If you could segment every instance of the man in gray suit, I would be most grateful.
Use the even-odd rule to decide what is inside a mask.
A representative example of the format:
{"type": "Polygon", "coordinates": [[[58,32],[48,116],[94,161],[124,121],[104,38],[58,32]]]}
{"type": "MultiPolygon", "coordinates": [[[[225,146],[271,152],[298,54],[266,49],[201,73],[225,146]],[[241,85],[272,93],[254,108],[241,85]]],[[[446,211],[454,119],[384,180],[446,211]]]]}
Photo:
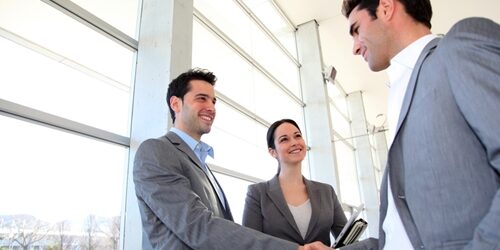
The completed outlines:
{"type": "Polygon", "coordinates": [[[500,26],[494,22],[483,18],[471,18],[463,20],[454,25],[444,38],[438,38],[430,33],[432,10],[429,0],[344,0],[343,13],[349,20],[350,32],[354,40],[353,54],[362,56],[373,72],[387,69],[390,80],[388,115],[390,137],[388,161],[381,188],[380,233],[378,246],[366,244],[364,248],[397,249],[500,249],[500,127],[500,26]]]}
{"type": "Polygon", "coordinates": [[[209,132],[216,115],[215,106],[216,101],[214,87],[217,78],[207,70],[195,69],[182,74],[171,82],[168,89],[167,98],[174,126],[165,136],[144,141],[137,151],[134,163],[134,180],[143,226],[143,249],[208,249],[212,250],[221,249],[319,249],[326,247],[318,242],[305,246],[299,246],[294,243],[266,235],[251,229],[240,226],[233,222],[229,205],[219,184],[205,162],[206,155],[213,156],[213,149],[201,140],[202,135],[209,132]]]}

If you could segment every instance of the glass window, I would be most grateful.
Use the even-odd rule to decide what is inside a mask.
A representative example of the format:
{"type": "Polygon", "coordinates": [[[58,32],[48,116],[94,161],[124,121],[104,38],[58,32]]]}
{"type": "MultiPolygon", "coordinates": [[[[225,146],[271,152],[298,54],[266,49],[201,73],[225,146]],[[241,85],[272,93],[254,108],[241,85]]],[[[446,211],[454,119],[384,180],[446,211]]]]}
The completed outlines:
{"type": "Polygon", "coordinates": [[[242,218],[247,190],[248,185],[253,183],[244,180],[221,174],[214,172],[214,174],[223,189],[229,204],[233,218],[235,222],[241,225],[242,221],[242,218]]]}
{"type": "Polygon", "coordinates": [[[339,90],[339,86],[336,84],[328,83],[327,85],[327,89],[328,95],[331,100],[338,110],[340,112],[346,117],[348,117],[349,116],[347,104],[346,100],[346,96],[343,93],[343,92],[339,90]]]}
{"type": "MultiPolygon", "coordinates": [[[[193,57],[193,66],[206,68],[214,72],[218,79],[214,89],[270,123],[282,118],[293,118],[303,130],[305,129],[302,108],[281,89],[218,38],[197,22],[194,22],[193,57]],[[230,70],[226,65],[231,65],[230,70]]],[[[252,119],[221,101],[217,103],[217,116],[211,132],[203,140],[215,147],[216,155],[213,164],[263,179],[269,179],[276,173],[277,163],[268,153],[266,142],[267,128],[260,123],[252,119]]],[[[303,168],[308,169],[306,160],[303,168]]]]}
{"type": "Polygon", "coordinates": [[[339,141],[340,142],[335,142],[335,147],[338,167],[339,183],[342,202],[351,205],[358,206],[361,202],[357,174],[357,170],[354,157],[354,153],[352,149],[345,145],[343,142],[339,141]]]}
{"type": "Polygon", "coordinates": [[[256,24],[252,23],[251,27],[252,35],[252,50],[251,54],[256,61],[260,64],[278,80],[282,84],[296,96],[301,99],[302,95],[300,87],[299,72],[297,65],[265,34],[256,24]]]}
{"type": "MultiPolygon", "coordinates": [[[[193,47],[193,66],[197,67],[206,68],[214,72],[218,79],[215,88],[220,92],[256,114],[270,122],[284,118],[291,118],[298,122],[303,130],[303,114],[302,107],[290,97],[272,81],[251,65],[205,28],[197,22],[194,22],[193,47]],[[232,68],[228,71],[228,65],[232,68]]],[[[295,72],[298,67],[294,67],[295,72]]]]}
{"type": "Polygon", "coordinates": [[[262,179],[269,179],[277,172],[277,164],[274,159],[269,154],[267,149],[266,138],[267,128],[230,107],[222,102],[218,102],[216,107],[217,109],[217,117],[210,133],[204,136],[203,140],[214,147],[215,159],[208,158],[207,162],[242,173],[262,179]]]}
{"type": "Polygon", "coordinates": [[[256,102],[253,74],[254,68],[250,64],[218,38],[197,22],[193,22],[193,67],[206,68],[211,71],[217,76],[218,80],[214,88],[233,100],[237,100],[240,105],[245,107],[251,111],[255,111],[255,100],[256,102]],[[232,65],[229,70],[228,65],[232,65]]]}
{"type": "Polygon", "coordinates": [[[0,210],[3,221],[0,232],[10,232],[8,241],[19,240],[28,235],[16,234],[18,230],[31,231],[34,237],[43,237],[46,242],[58,243],[59,237],[51,238],[47,235],[67,236],[68,244],[82,244],[82,249],[89,246],[84,244],[91,244],[93,249],[117,249],[123,191],[123,184],[128,151],[126,148],[67,133],[0,115],[0,151],[2,155],[0,162],[2,177],[0,188],[2,192],[2,203],[0,210]],[[84,239],[90,236],[94,238],[92,242],[84,239]]]}
{"type": "Polygon", "coordinates": [[[244,0],[244,2],[260,20],[273,34],[288,51],[296,60],[297,58],[297,51],[295,37],[295,28],[290,26],[287,21],[283,18],[272,2],[268,0],[244,0]]]}
{"type": "Polygon", "coordinates": [[[136,33],[138,13],[139,0],[108,0],[104,1],[100,0],[71,0],[71,1],[90,12],[104,21],[125,33],[129,36],[133,38],[137,38],[137,31],[136,33]]]}
{"type": "MultiPolygon", "coordinates": [[[[194,0],[194,6],[219,29],[257,62],[265,68],[275,78],[279,81],[298,97],[300,98],[301,94],[299,80],[299,73],[297,65],[258,27],[256,23],[252,21],[234,1],[226,0],[221,0],[216,2],[205,0],[194,0]]],[[[211,49],[214,54],[218,52],[211,49]]],[[[218,54],[217,56],[212,58],[219,58],[218,54]]],[[[192,41],[197,42],[196,38],[192,41]]]]}
{"type": "Polygon", "coordinates": [[[40,1],[21,1],[7,0],[0,3],[0,65],[2,72],[0,79],[0,98],[39,110],[122,135],[128,135],[130,86],[134,57],[134,53],[40,1]]]}
{"type": "MultiPolygon", "coordinates": [[[[236,3],[232,0],[220,0],[216,1],[210,0],[194,0],[194,8],[199,11],[227,36],[231,38],[236,44],[248,53],[251,51],[251,35],[249,31],[251,26],[251,21],[236,3]]],[[[192,40],[196,42],[196,39],[192,40]]]]}
{"type": "MultiPolygon", "coordinates": [[[[330,111],[330,116],[331,122],[333,129],[337,133],[344,138],[350,138],[351,136],[350,120],[347,119],[348,115],[347,103],[345,97],[338,88],[335,84],[327,83],[327,90],[329,99],[330,111]]],[[[336,140],[342,139],[335,135],[336,140]]]]}
{"type": "Polygon", "coordinates": [[[351,133],[350,124],[341,114],[335,107],[335,106],[330,103],[330,117],[333,128],[338,134],[344,138],[349,138],[351,137],[351,133]]]}
{"type": "Polygon", "coordinates": [[[303,114],[303,109],[301,105],[296,102],[287,95],[279,88],[267,78],[263,75],[259,73],[254,74],[256,93],[258,93],[258,100],[256,103],[256,113],[271,123],[282,118],[289,118],[293,119],[298,123],[302,130],[305,128],[303,122],[304,121],[303,114]]]}

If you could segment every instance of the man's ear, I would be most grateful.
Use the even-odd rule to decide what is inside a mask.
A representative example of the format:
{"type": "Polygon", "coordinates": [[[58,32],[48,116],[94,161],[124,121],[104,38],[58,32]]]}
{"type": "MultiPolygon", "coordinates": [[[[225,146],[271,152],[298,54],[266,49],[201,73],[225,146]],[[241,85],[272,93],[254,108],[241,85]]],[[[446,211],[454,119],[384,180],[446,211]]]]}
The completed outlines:
{"type": "Polygon", "coordinates": [[[178,97],[174,96],[172,96],[169,101],[169,104],[172,109],[175,113],[179,113],[181,109],[182,104],[182,100],[178,97]]]}
{"type": "Polygon", "coordinates": [[[380,0],[379,3],[379,5],[377,11],[377,18],[380,18],[384,20],[391,20],[394,14],[395,5],[397,0],[380,0]]]}

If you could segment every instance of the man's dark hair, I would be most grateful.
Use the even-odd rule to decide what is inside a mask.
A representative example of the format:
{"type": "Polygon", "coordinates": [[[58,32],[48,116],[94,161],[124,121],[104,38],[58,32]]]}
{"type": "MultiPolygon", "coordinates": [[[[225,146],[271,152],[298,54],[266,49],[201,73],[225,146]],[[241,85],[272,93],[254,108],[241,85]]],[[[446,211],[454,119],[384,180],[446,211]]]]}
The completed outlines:
{"type": "Polygon", "coordinates": [[[170,106],[170,100],[172,96],[176,96],[182,100],[185,94],[190,91],[191,87],[190,81],[195,80],[201,80],[205,81],[214,86],[217,80],[216,76],[211,72],[205,69],[197,68],[193,68],[188,71],[181,74],[176,78],[171,81],[168,88],[166,100],[169,107],[170,112],[173,122],[175,122],[175,114],[174,110],[170,106]]]}
{"type": "MultiPolygon", "coordinates": [[[[397,0],[404,6],[405,10],[412,18],[418,22],[422,23],[430,29],[431,28],[432,8],[430,0],[397,0]]],[[[377,19],[376,11],[379,4],[379,0],[344,0],[342,6],[342,14],[348,18],[350,14],[355,8],[359,6],[358,10],[366,9],[370,15],[373,19],[377,19]]]]}

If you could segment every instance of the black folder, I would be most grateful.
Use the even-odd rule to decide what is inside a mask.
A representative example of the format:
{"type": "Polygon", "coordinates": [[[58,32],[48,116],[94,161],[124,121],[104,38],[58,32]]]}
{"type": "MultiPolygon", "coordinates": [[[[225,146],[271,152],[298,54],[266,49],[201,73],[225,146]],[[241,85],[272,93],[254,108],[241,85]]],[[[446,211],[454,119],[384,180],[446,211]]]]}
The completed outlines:
{"type": "Polygon", "coordinates": [[[358,215],[363,209],[363,204],[361,204],[351,216],[339,235],[336,239],[332,247],[339,248],[350,244],[358,240],[358,239],[367,227],[367,222],[361,218],[357,219],[358,215]]]}

